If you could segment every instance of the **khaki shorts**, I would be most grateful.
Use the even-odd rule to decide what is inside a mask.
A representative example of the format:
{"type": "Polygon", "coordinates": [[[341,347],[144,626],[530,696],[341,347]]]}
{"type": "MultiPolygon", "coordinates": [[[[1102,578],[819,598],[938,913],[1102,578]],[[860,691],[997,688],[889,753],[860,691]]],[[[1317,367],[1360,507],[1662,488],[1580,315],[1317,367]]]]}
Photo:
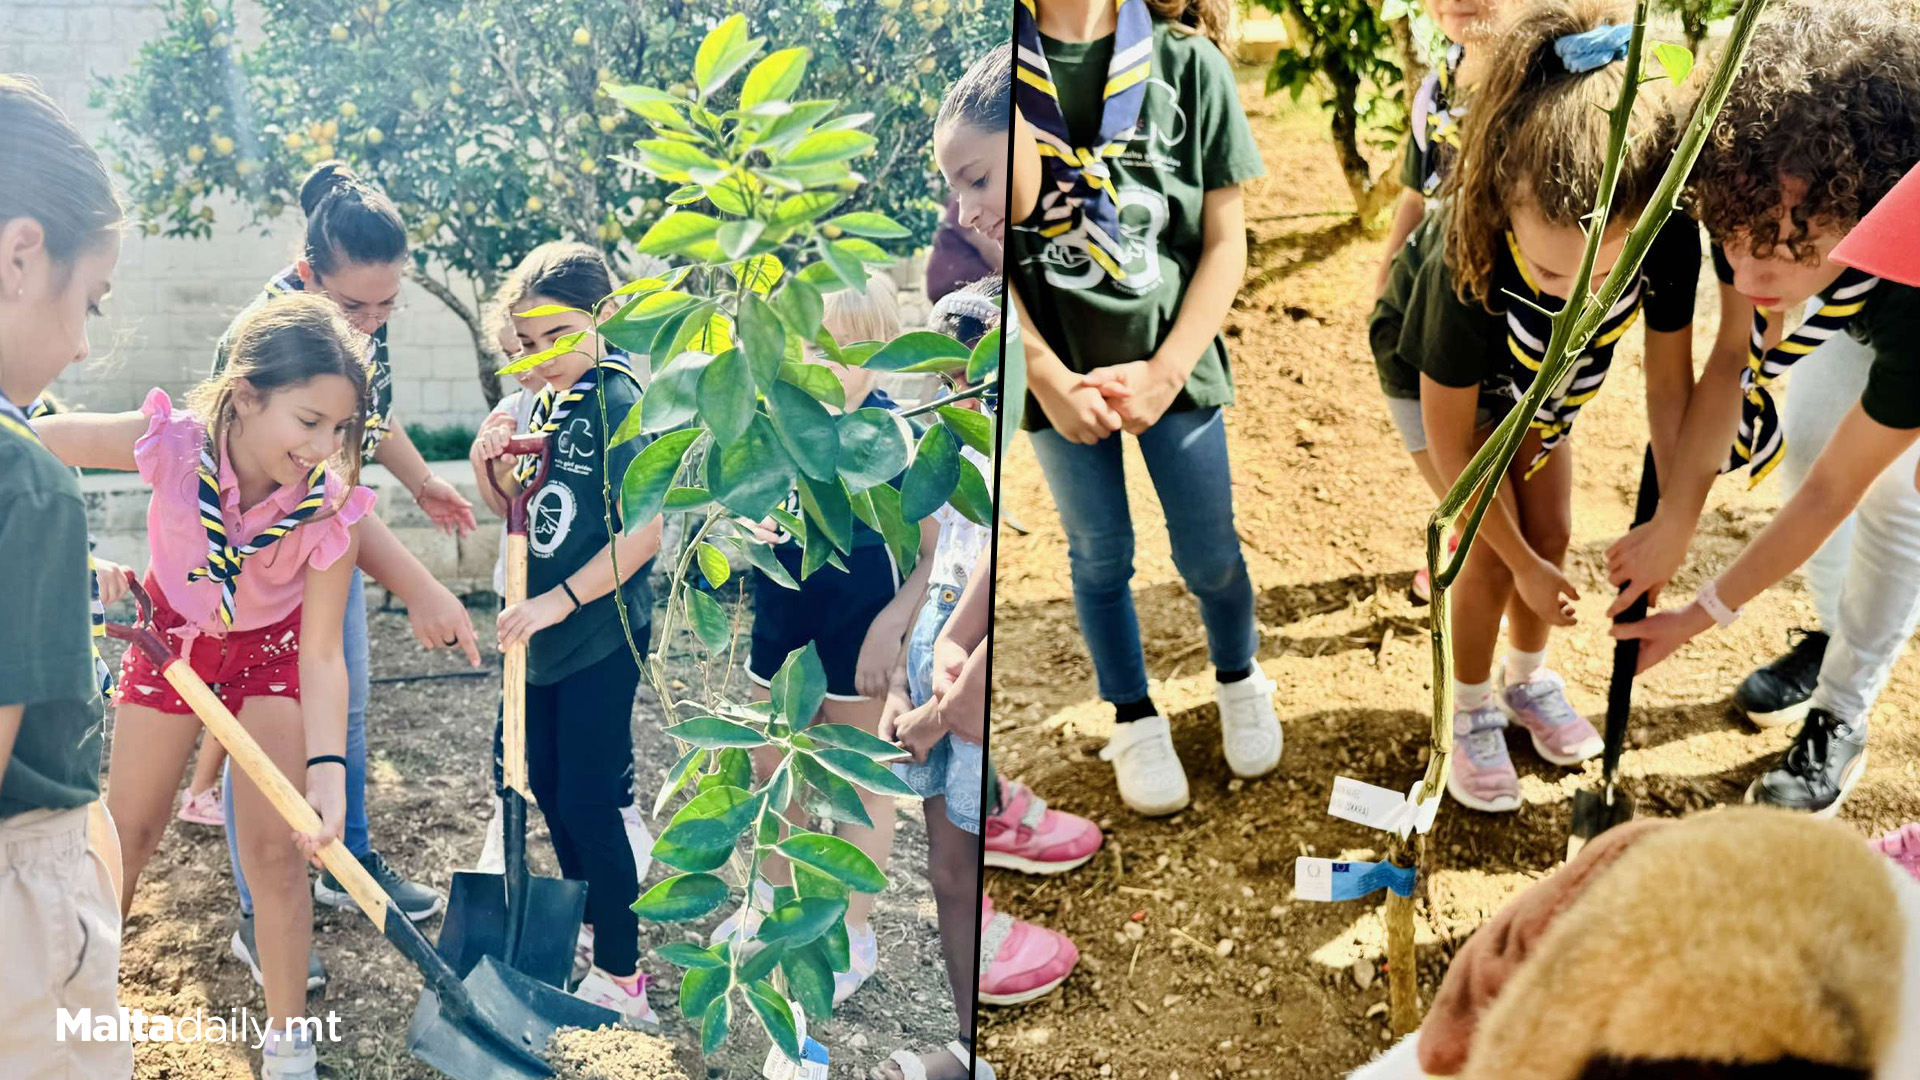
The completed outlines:
{"type": "Polygon", "coordinates": [[[131,1044],[84,1039],[70,1032],[63,1040],[57,1036],[61,1008],[73,1016],[88,1008],[95,1015],[117,1015],[117,980],[121,927],[116,883],[118,854],[102,806],[32,812],[0,820],[0,973],[0,1047],[4,1047],[5,1075],[36,1080],[114,1080],[132,1075],[131,1044]],[[106,836],[90,844],[89,834],[106,836]]]}

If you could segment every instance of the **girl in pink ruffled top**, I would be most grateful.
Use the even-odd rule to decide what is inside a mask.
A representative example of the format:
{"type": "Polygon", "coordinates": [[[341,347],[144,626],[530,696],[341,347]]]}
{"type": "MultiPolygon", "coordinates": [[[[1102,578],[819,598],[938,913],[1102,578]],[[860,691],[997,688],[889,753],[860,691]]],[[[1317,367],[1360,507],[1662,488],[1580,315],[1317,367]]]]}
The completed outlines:
{"type": "MultiPolygon", "coordinates": [[[[198,675],[211,685],[288,778],[301,779],[323,825],[317,834],[291,833],[253,783],[237,770],[233,777],[241,860],[257,900],[257,939],[268,1008],[275,1020],[304,1015],[312,898],[304,863],[340,833],[345,801],[344,746],[348,690],[341,631],[361,520],[376,502],[374,492],[357,484],[368,389],[363,344],[328,300],[291,293],[264,304],[235,327],[225,373],[195,388],[180,408],[156,388],[137,412],[51,416],[38,426],[46,445],[71,466],[136,470],[152,489],[147,525],[151,559],[144,583],[155,601],[155,622],[198,675]]],[[[128,649],[122,663],[106,799],[120,835],[125,867],[121,911],[130,909],[137,881],[170,821],[173,797],[201,726],[191,710],[140,651],[128,649]]],[[[313,1052],[269,1037],[266,1054],[313,1052]]]]}

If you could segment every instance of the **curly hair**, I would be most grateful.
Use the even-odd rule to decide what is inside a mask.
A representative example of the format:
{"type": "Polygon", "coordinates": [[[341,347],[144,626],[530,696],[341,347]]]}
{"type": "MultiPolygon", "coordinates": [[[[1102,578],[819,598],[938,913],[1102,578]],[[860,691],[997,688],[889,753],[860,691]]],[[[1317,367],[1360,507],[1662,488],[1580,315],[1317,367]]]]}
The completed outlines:
{"type": "Polygon", "coordinates": [[[1232,10],[1228,0],[1147,0],[1148,7],[1156,18],[1182,25],[1199,32],[1211,40],[1220,50],[1231,58],[1233,54],[1232,10]]]}
{"type": "Polygon", "coordinates": [[[1843,231],[1859,221],[1920,159],[1920,25],[1909,6],[1890,2],[1824,2],[1795,2],[1768,16],[1753,37],[1746,59],[1712,128],[1685,195],[1688,207],[1717,241],[1745,236],[1757,258],[1771,257],[1777,247],[1802,264],[1819,259],[1811,233],[1824,227],[1843,231]],[[1804,196],[1787,208],[1788,177],[1805,185],[1804,196]]]}
{"type": "MultiPolygon", "coordinates": [[[[1445,256],[1459,299],[1490,309],[1493,272],[1513,207],[1530,207],[1551,225],[1581,227],[1595,206],[1611,133],[1610,110],[1619,98],[1625,66],[1615,62],[1588,72],[1570,73],[1554,48],[1558,39],[1606,25],[1631,24],[1634,7],[1623,0],[1536,0],[1494,42],[1485,80],[1477,87],[1461,132],[1462,150],[1439,195],[1449,204],[1445,256]]],[[[1649,82],[1640,88],[1628,126],[1629,140],[1611,207],[1613,220],[1634,217],[1650,202],[1675,144],[1676,125],[1667,106],[1668,82],[1649,82]]]]}

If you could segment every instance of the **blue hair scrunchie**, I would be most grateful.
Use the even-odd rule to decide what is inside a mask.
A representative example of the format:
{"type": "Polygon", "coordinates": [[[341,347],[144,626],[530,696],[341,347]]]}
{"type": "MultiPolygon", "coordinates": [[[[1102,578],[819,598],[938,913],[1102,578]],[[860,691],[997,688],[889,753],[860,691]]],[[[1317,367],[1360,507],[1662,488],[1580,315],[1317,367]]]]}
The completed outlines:
{"type": "Polygon", "coordinates": [[[1554,43],[1554,49],[1567,72],[1576,74],[1587,73],[1626,59],[1633,32],[1632,25],[1616,25],[1606,24],[1587,31],[1560,37],[1554,43]]]}

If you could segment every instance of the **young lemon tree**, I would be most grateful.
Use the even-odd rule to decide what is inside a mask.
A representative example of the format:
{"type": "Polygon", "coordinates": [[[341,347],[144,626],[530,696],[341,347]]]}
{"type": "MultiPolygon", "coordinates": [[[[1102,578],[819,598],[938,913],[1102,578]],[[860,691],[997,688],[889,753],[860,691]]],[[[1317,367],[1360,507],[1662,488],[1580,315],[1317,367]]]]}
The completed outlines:
{"type": "MultiPolygon", "coordinates": [[[[621,520],[632,530],[664,512],[688,518],[672,567],[656,652],[631,637],[637,614],[620,609],[630,642],[684,750],[653,803],[656,814],[688,793],[656,841],[654,857],[679,872],[644,892],[634,910],[651,921],[686,923],[753,895],[770,856],[790,859],[794,882],[773,888],[774,906],[762,921],[709,948],[674,942],[658,953],[683,969],[679,1006],[713,1054],[749,1011],[783,1053],[797,1060],[801,1048],[790,1000],[815,1019],[831,1014],[834,974],[851,966],[845,915],[853,893],[879,893],[888,882],[875,863],[849,842],[806,826],[809,819],[870,825],[859,791],[912,796],[885,764],[902,756],[898,748],[852,726],[813,723],[828,688],[815,645],[793,651],[772,680],[770,702],[738,701],[726,692],[740,615],[709,593],[744,595],[731,567],[744,561],[786,588],[800,584],[748,523],[769,520],[802,546],[800,578],[844,571],[856,520],[879,532],[904,574],[918,560],[920,521],[948,502],[976,523],[990,524],[993,506],[985,478],[960,448],[993,454],[993,421],[960,405],[997,383],[998,333],[971,349],[937,332],[910,332],[891,341],[839,345],[822,329],[823,295],[839,289],[892,286],[871,276],[893,260],[881,243],[909,239],[910,230],[877,211],[841,212],[867,181],[855,167],[876,151],[869,113],[845,113],[839,100],[797,97],[811,59],[805,47],[772,51],[738,14],[721,22],[700,44],[684,92],[610,82],[600,90],[649,129],[622,161],[668,186],[669,210],[638,235],[639,251],[671,261],[667,273],[626,283],[603,301],[597,334],[649,365],[653,375],[642,401],[625,417],[602,418],[615,432],[608,444],[652,437],[617,483],[621,520]],[[970,387],[904,415],[846,400],[836,376],[809,353],[875,372],[943,372],[970,387]],[[677,691],[663,654],[684,636],[706,661],[700,688],[677,691]],[[778,758],[772,770],[756,776],[753,754],[778,758]]],[[[580,343],[578,334],[501,369],[503,374],[534,367],[580,343]]]]}

